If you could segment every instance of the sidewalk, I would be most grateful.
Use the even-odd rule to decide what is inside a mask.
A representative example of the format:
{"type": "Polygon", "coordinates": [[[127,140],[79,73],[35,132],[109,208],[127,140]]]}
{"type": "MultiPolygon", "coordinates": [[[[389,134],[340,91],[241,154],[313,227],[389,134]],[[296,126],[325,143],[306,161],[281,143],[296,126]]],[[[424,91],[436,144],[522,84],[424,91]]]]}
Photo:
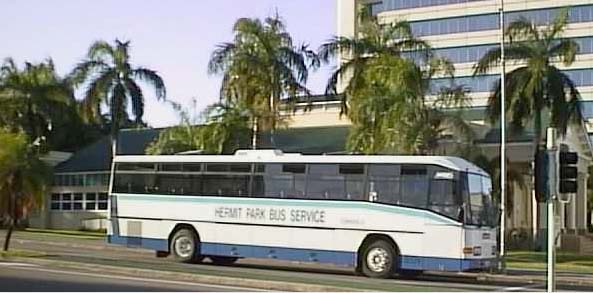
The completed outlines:
{"type": "MultiPolygon", "coordinates": [[[[503,284],[502,283],[508,284],[525,283],[536,284],[540,284],[544,285],[546,282],[546,271],[538,270],[520,270],[514,269],[512,270],[507,270],[507,274],[502,274],[479,272],[462,272],[458,273],[438,272],[431,272],[428,274],[436,275],[444,277],[465,279],[483,282],[503,284]]],[[[556,282],[557,286],[561,286],[576,287],[581,288],[586,286],[589,291],[593,286],[593,275],[585,273],[563,272],[556,272],[556,282]]]]}

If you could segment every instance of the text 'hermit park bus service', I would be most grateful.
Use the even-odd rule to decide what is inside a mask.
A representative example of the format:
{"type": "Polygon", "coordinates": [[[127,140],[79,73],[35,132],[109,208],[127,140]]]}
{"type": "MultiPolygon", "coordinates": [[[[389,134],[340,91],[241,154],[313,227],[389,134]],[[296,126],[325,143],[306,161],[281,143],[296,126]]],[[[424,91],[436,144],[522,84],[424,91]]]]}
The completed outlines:
{"type": "Polygon", "coordinates": [[[233,155],[116,156],[112,173],[109,242],[152,249],[160,256],[171,254],[185,262],[200,262],[206,257],[215,263],[230,264],[240,258],[264,258],[348,265],[367,276],[385,278],[397,273],[419,273],[425,270],[460,271],[488,268],[496,264],[496,224],[491,195],[491,179],[483,170],[462,159],[452,157],[420,156],[308,155],[282,153],[275,150],[239,150],[233,155]]]}

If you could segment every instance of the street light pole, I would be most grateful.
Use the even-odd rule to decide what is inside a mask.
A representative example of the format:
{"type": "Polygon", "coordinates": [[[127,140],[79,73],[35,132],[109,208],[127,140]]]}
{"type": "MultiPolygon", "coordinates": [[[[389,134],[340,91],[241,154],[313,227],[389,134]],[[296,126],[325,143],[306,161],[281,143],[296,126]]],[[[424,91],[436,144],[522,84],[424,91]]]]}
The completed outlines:
{"type": "Polygon", "coordinates": [[[501,80],[500,84],[501,88],[501,108],[500,113],[501,133],[500,156],[500,186],[501,190],[500,203],[500,209],[501,213],[500,222],[500,269],[505,270],[505,264],[504,260],[505,254],[505,239],[506,211],[506,121],[505,96],[506,92],[505,83],[505,57],[504,20],[504,0],[501,0],[500,15],[500,36],[501,58],[501,80]]]}

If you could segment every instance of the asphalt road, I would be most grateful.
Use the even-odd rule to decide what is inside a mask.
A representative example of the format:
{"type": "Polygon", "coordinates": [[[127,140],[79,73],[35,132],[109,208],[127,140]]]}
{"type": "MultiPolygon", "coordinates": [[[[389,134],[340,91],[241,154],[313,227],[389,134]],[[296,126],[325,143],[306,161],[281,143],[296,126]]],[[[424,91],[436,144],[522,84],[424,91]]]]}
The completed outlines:
{"type": "Polygon", "coordinates": [[[200,292],[247,291],[252,290],[247,288],[209,285],[186,282],[163,280],[159,280],[136,277],[129,277],[108,275],[102,274],[77,272],[46,268],[39,266],[31,265],[20,263],[12,263],[0,262],[0,291],[7,292],[41,291],[50,292],[70,292],[74,291],[81,292],[120,292],[124,291],[129,292],[160,291],[196,291],[200,292]]]}
{"type": "MultiPolygon", "coordinates": [[[[439,276],[428,276],[417,279],[397,279],[383,280],[371,279],[354,275],[352,269],[326,265],[297,263],[281,261],[244,259],[232,266],[216,266],[206,263],[197,265],[178,263],[171,258],[156,258],[153,251],[109,245],[100,239],[83,239],[53,235],[17,232],[11,246],[16,249],[42,251],[48,255],[41,259],[47,259],[89,264],[107,265],[130,268],[148,268],[165,272],[178,272],[209,276],[235,277],[249,279],[324,285],[379,291],[541,291],[545,285],[520,282],[512,284],[483,283],[461,278],[451,278],[439,276]]],[[[139,283],[124,281],[120,282],[115,279],[108,279],[116,284],[132,287],[128,289],[122,288],[107,291],[148,291],[166,284],[139,283]],[[146,287],[138,290],[132,289],[137,285],[145,285],[146,287]]],[[[12,275],[0,270],[0,284],[4,284],[13,277],[22,277],[26,275],[15,275],[13,270],[25,270],[21,268],[11,267],[12,275]]],[[[105,286],[105,282],[99,282],[100,278],[88,283],[96,287],[98,291],[103,291],[101,286],[105,286]]],[[[174,286],[184,286],[180,284],[167,283],[165,291],[177,291],[174,286]]],[[[85,277],[71,275],[67,280],[73,282],[85,277]]],[[[179,287],[182,291],[199,291],[200,287],[191,289],[179,287]]],[[[213,290],[203,284],[205,291],[222,291],[221,288],[213,290]]],[[[95,290],[79,288],[71,291],[95,291],[95,290]]],[[[55,283],[57,287],[64,283],[55,283]]],[[[1,238],[4,231],[0,231],[1,238]]],[[[16,291],[29,291],[25,289],[16,291]]]]}

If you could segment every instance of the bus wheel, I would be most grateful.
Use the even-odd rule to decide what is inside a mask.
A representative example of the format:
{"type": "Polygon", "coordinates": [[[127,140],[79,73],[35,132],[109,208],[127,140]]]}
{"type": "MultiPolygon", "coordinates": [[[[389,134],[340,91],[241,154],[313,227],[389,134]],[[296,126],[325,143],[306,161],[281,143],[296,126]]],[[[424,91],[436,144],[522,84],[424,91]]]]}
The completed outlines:
{"type": "Polygon", "coordinates": [[[373,278],[389,278],[393,276],[394,270],[394,262],[396,255],[395,250],[389,242],[382,240],[378,240],[365,247],[362,258],[362,271],[364,275],[373,278]]]}
{"type": "Polygon", "coordinates": [[[198,249],[199,241],[197,235],[193,231],[188,229],[182,228],[176,232],[172,238],[170,245],[170,250],[176,258],[180,261],[188,263],[195,263],[199,262],[204,258],[199,254],[198,249]]]}
{"type": "Polygon", "coordinates": [[[209,257],[214,264],[219,265],[230,265],[236,262],[238,259],[239,258],[235,257],[217,256],[209,256],[209,257]]]}

